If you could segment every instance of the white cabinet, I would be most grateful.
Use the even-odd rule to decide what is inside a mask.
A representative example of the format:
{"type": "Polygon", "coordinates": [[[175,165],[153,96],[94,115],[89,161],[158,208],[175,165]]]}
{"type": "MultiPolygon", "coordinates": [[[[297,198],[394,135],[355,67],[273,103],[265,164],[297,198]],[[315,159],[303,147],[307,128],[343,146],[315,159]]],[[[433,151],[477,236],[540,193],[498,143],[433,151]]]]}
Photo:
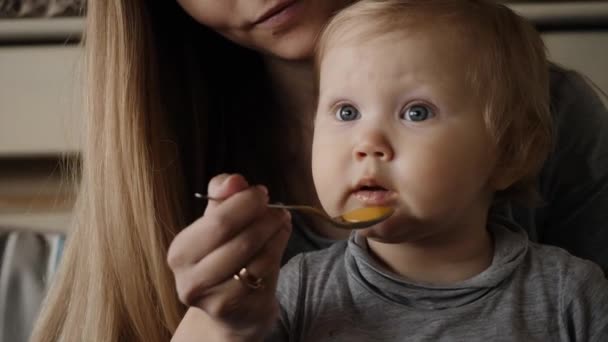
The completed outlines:
{"type": "Polygon", "coordinates": [[[59,162],[65,154],[77,154],[80,148],[82,114],[81,89],[79,77],[81,65],[81,47],[72,40],[70,44],[65,44],[72,37],[79,37],[83,20],[76,18],[64,19],[0,19],[0,229],[22,229],[40,231],[66,231],[71,217],[71,201],[73,189],[62,175],[59,162]]]}
{"type": "Polygon", "coordinates": [[[81,116],[80,88],[78,79],[81,49],[78,45],[9,45],[0,47],[0,157],[13,156],[53,155],[78,151],[81,116]]]}

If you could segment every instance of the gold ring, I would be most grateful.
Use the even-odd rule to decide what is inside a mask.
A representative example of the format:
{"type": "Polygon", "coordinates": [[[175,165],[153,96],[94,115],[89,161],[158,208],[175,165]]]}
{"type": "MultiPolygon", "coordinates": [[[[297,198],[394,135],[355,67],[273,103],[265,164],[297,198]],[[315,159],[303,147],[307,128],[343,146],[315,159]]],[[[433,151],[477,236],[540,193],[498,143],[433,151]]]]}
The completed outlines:
{"type": "Polygon", "coordinates": [[[254,290],[259,290],[264,288],[263,279],[258,277],[253,276],[244,266],[237,274],[234,274],[233,278],[237,280],[241,281],[241,283],[254,290]]]}

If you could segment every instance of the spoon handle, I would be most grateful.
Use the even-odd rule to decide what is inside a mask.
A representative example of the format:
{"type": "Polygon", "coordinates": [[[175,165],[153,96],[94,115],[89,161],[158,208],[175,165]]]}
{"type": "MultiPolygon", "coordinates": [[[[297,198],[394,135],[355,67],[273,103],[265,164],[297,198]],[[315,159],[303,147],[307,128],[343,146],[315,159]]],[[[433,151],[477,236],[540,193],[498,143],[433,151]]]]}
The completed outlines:
{"type": "MultiPolygon", "coordinates": [[[[384,220],[392,214],[392,212],[370,220],[347,221],[341,216],[332,218],[323,211],[314,207],[306,205],[287,205],[279,203],[271,203],[266,206],[272,208],[277,208],[289,210],[294,210],[299,212],[313,215],[329,223],[337,228],[349,230],[362,229],[369,227],[384,220]]],[[[197,198],[217,201],[221,201],[222,199],[212,197],[200,193],[196,193],[193,195],[197,198]]]]}
{"type": "MultiPolygon", "coordinates": [[[[316,209],[305,205],[287,205],[280,203],[270,203],[266,206],[270,208],[275,208],[293,210],[302,210],[306,211],[307,210],[316,211],[316,209]]],[[[198,193],[193,193],[196,198],[209,200],[216,201],[220,201],[224,200],[222,198],[218,198],[207,195],[202,194],[197,192],[198,193]]]]}
{"type": "Polygon", "coordinates": [[[286,205],[279,203],[272,203],[267,205],[267,207],[272,208],[277,208],[297,211],[302,213],[306,213],[314,215],[317,217],[322,219],[338,228],[344,228],[351,229],[352,227],[347,223],[339,221],[336,219],[329,216],[322,211],[316,208],[310,206],[304,205],[286,205]]]}
{"type": "MultiPolygon", "coordinates": [[[[304,205],[287,205],[280,203],[269,203],[266,207],[272,208],[276,208],[289,210],[293,210],[314,215],[324,220],[338,228],[353,229],[353,228],[350,224],[333,219],[320,210],[316,208],[310,206],[304,205]]],[[[213,197],[199,193],[195,193],[194,196],[197,198],[210,200],[214,201],[218,201],[222,199],[213,197]]]]}

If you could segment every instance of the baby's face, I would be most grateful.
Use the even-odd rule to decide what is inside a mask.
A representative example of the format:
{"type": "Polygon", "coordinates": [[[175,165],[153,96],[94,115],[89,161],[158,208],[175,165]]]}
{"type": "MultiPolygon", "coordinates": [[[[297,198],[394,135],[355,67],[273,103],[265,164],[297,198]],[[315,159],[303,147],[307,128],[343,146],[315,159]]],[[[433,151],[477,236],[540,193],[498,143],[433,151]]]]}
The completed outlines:
{"type": "Polygon", "coordinates": [[[333,215],[361,206],[391,206],[396,208],[395,214],[388,220],[361,233],[369,238],[392,243],[411,241],[445,233],[449,227],[470,227],[484,222],[493,191],[492,183],[495,160],[493,144],[487,131],[479,103],[465,86],[465,64],[468,53],[474,53],[444,31],[410,35],[394,34],[371,40],[340,40],[332,42],[320,64],[319,102],[316,117],[313,150],[313,173],[315,185],[324,208],[333,215]]]}

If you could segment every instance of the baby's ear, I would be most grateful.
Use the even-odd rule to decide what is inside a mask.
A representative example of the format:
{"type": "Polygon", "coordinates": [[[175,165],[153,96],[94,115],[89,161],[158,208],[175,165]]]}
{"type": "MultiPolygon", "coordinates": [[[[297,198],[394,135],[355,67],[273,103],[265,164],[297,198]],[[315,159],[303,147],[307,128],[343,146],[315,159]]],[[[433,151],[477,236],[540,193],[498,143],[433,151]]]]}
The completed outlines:
{"type": "Polygon", "coordinates": [[[499,165],[497,165],[494,171],[494,173],[490,179],[490,184],[495,191],[503,191],[513,185],[517,181],[520,176],[518,170],[511,168],[502,167],[499,165]]]}

